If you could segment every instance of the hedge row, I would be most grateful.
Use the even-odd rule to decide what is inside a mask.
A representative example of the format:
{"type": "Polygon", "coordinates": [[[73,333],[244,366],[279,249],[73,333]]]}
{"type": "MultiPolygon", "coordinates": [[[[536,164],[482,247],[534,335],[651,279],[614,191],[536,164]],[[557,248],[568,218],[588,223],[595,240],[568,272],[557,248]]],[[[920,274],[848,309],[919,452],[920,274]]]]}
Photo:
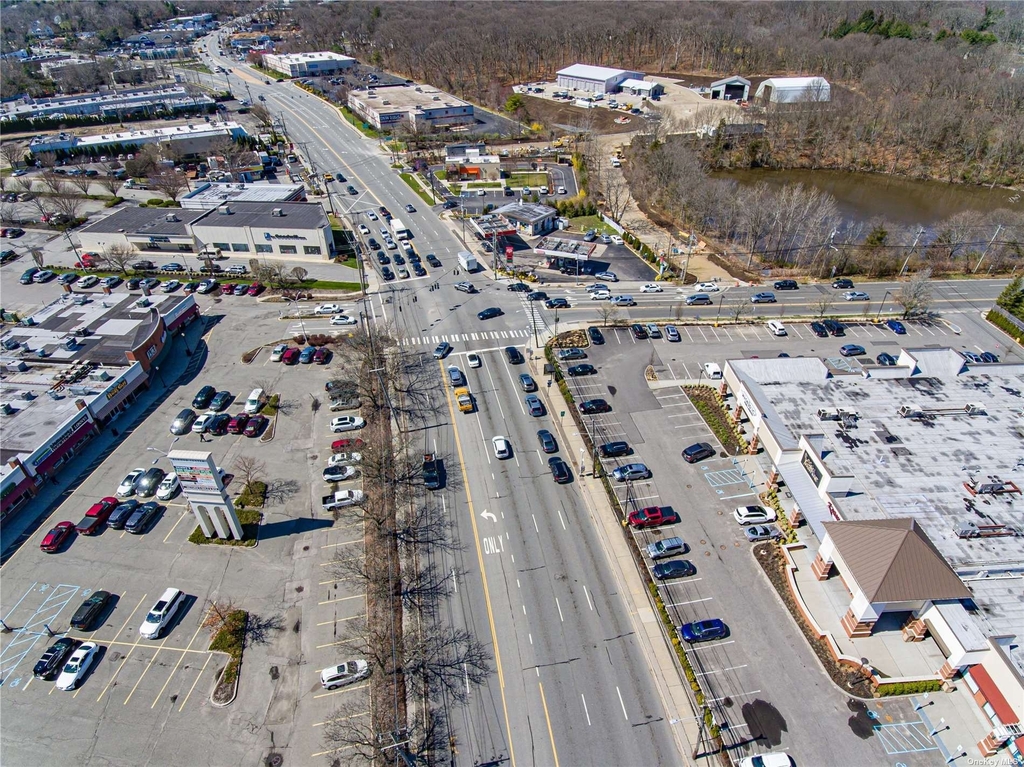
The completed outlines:
{"type": "Polygon", "coordinates": [[[1021,330],[1004,316],[991,309],[987,314],[986,317],[989,322],[1009,335],[1016,341],[1021,344],[1023,338],[1021,330]]]}
{"type": "Polygon", "coordinates": [[[919,681],[895,683],[882,683],[875,689],[875,694],[881,697],[889,696],[919,694],[922,693],[939,692],[942,688],[942,682],[939,680],[919,680],[919,681]]]}
{"type": "Polygon", "coordinates": [[[685,386],[684,390],[692,403],[712,431],[726,449],[734,453],[745,452],[747,446],[746,442],[729,420],[721,404],[717,406],[713,405],[705,399],[701,389],[711,389],[711,387],[703,386],[685,386]]]}
{"type": "Polygon", "coordinates": [[[248,613],[243,610],[235,610],[228,614],[223,626],[218,632],[210,644],[210,651],[219,651],[228,653],[231,659],[228,663],[220,682],[225,685],[233,684],[237,678],[244,647],[246,628],[248,613]]]}

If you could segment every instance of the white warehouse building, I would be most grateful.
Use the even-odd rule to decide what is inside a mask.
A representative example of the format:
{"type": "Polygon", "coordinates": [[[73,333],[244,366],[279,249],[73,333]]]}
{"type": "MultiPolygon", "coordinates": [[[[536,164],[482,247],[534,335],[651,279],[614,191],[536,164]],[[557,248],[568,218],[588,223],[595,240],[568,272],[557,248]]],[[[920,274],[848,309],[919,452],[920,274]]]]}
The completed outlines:
{"type": "Polygon", "coordinates": [[[771,78],[764,81],[759,85],[755,93],[755,100],[765,99],[773,103],[830,102],[830,85],[825,78],[818,76],[811,77],[789,77],[771,78]]]}
{"type": "Polygon", "coordinates": [[[572,90],[572,89],[604,94],[617,92],[624,81],[631,80],[643,81],[644,76],[642,72],[626,70],[583,64],[574,64],[557,72],[557,87],[572,90]]]}
{"type": "Polygon", "coordinates": [[[354,58],[327,51],[329,52],[309,52],[289,54],[264,54],[263,59],[264,65],[268,68],[292,77],[306,77],[332,74],[351,68],[357,62],[354,58]]]}

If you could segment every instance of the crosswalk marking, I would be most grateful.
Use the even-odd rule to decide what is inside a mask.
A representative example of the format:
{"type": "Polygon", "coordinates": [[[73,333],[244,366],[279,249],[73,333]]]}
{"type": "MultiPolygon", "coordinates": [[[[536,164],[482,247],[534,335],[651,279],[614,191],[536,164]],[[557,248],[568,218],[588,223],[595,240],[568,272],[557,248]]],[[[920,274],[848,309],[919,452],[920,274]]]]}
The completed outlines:
{"type": "MultiPolygon", "coordinates": [[[[452,334],[448,336],[413,336],[400,339],[400,345],[408,347],[417,346],[435,346],[442,341],[450,343],[464,343],[481,340],[489,340],[487,333],[474,333],[452,334]]],[[[507,331],[490,331],[490,339],[496,340],[503,339],[525,338],[531,336],[531,331],[527,329],[518,329],[507,331]]]]}

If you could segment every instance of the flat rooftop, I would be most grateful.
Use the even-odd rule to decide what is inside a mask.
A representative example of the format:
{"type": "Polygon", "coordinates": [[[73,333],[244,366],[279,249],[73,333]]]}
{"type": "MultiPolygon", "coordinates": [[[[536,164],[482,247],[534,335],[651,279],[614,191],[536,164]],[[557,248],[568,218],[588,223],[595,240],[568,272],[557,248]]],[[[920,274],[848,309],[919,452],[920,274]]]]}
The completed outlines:
{"type": "Polygon", "coordinates": [[[299,64],[303,63],[332,61],[341,63],[350,62],[356,62],[354,58],[333,52],[327,51],[321,51],[319,52],[306,52],[286,54],[271,54],[276,60],[290,64],[299,64]]]}
{"type": "Polygon", "coordinates": [[[213,207],[226,202],[281,202],[290,200],[302,194],[305,188],[303,184],[237,183],[209,183],[201,186],[181,199],[181,203],[191,208],[200,207],[213,207]]]}
{"type": "Polygon", "coordinates": [[[256,227],[278,230],[305,230],[320,229],[330,224],[321,202],[289,202],[275,203],[253,202],[232,202],[221,207],[205,211],[191,222],[193,227],[204,226],[256,227]],[[274,209],[280,209],[284,215],[273,216],[274,209]],[[230,209],[230,213],[223,212],[230,209]]]}
{"type": "Polygon", "coordinates": [[[357,99],[376,111],[382,112],[436,109],[446,107],[466,107],[470,103],[428,85],[398,85],[374,88],[374,96],[361,91],[354,95],[357,99]]]}

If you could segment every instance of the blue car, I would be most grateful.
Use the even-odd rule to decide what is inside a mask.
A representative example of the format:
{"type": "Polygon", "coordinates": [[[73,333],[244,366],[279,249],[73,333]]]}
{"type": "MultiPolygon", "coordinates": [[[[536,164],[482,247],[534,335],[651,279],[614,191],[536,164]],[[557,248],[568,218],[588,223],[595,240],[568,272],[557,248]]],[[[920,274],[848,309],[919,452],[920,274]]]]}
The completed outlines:
{"type": "Polygon", "coordinates": [[[892,331],[895,335],[902,335],[906,334],[905,326],[899,321],[894,319],[890,319],[885,322],[886,327],[892,331]]]}
{"type": "Polygon", "coordinates": [[[724,622],[719,619],[710,619],[708,620],[698,621],[681,625],[679,631],[683,639],[689,643],[694,643],[723,638],[727,635],[728,630],[724,622]]]}
{"type": "Polygon", "coordinates": [[[316,348],[312,346],[308,346],[303,349],[300,355],[299,362],[302,364],[308,364],[312,363],[316,352],[316,348]]]}

